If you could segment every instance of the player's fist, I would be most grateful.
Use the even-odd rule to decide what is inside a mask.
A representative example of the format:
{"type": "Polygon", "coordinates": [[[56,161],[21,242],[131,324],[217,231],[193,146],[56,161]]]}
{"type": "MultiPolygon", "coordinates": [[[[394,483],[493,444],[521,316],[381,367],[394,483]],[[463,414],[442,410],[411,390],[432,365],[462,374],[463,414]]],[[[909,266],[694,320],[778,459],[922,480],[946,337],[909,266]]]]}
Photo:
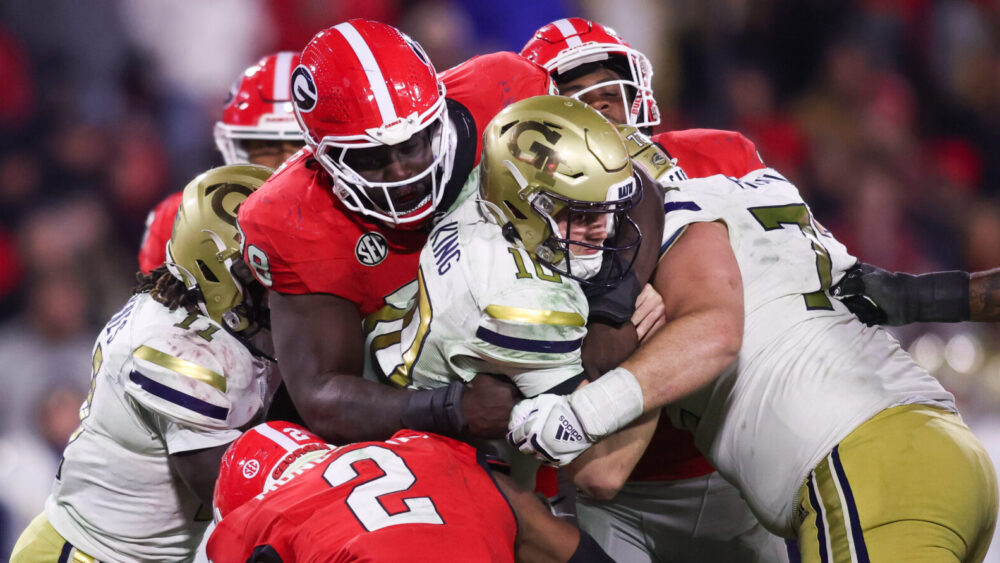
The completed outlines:
{"type": "Polygon", "coordinates": [[[506,431],[512,408],[523,397],[515,385],[505,378],[497,377],[486,374],[480,374],[466,384],[461,403],[461,408],[466,424],[466,433],[471,436],[492,439],[502,438],[506,431]]]}
{"type": "Polygon", "coordinates": [[[556,466],[561,466],[571,462],[593,444],[584,431],[566,396],[544,394],[519,402],[512,410],[507,440],[522,453],[534,456],[545,464],[556,466]]]}

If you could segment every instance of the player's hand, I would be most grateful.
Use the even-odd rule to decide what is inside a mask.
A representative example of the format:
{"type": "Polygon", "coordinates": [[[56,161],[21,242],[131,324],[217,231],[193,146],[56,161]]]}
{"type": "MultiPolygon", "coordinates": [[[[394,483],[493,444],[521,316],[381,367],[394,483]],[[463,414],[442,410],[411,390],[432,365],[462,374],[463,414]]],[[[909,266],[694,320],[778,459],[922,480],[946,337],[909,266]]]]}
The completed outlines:
{"type": "Polygon", "coordinates": [[[662,297],[648,282],[643,288],[638,297],[635,304],[635,310],[630,320],[635,327],[640,343],[648,336],[666,323],[665,312],[662,297]]]}
{"type": "Polygon", "coordinates": [[[883,324],[893,325],[904,324],[901,319],[896,318],[889,312],[895,309],[894,286],[895,279],[892,273],[868,264],[860,263],[847,271],[841,281],[831,288],[831,295],[845,304],[852,313],[868,326],[883,324]]]}
{"type": "Polygon", "coordinates": [[[593,444],[584,431],[566,396],[543,394],[517,403],[511,414],[509,431],[507,435],[507,440],[523,454],[532,455],[544,463],[558,467],[571,462],[593,444]]]}
{"type": "Polygon", "coordinates": [[[467,383],[462,398],[462,410],[466,423],[466,431],[470,436],[491,439],[503,438],[514,406],[523,397],[515,385],[505,378],[492,376],[487,374],[480,374],[467,383]]]}

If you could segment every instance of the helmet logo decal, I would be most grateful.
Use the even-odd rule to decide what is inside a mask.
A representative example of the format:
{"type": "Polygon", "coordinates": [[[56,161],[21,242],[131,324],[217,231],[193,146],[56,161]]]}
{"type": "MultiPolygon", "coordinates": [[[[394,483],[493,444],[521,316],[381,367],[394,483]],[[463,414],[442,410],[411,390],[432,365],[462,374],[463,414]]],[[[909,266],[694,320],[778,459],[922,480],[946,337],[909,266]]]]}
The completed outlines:
{"type": "Polygon", "coordinates": [[[242,471],[243,476],[247,479],[250,479],[257,475],[260,470],[260,463],[255,459],[251,459],[246,462],[243,466],[242,471]]]}
{"type": "Polygon", "coordinates": [[[217,184],[207,187],[205,191],[206,195],[211,195],[211,206],[214,213],[221,219],[232,226],[236,226],[236,214],[239,204],[234,208],[230,210],[225,207],[224,202],[227,196],[233,193],[239,194],[243,197],[237,198],[240,203],[247,197],[249,197],[253,190],[247,186],[238,184],[227,183],[223,184],[217,184]]]}
{"type": "Polygon", "coordinates": [[[311,112],[315,108],[318,99],[316,86],[312,75],[308,68],[303,65],[299,65],[294,71],[291,77],[291,94],[296,107],[300,112],[305,113],[311,112]]]}
{"type": "Polygon", "coordinates": [[[554,130],[537,121],[524,121],[515,125],[513,133],[508,143],[510,154],[519,160],[527,163],[538,169],[540,174],[536,175],[536,179],[550,185],[554,182],[553,173],[559,164],[563,162],[559,155],[553,147],[544,145],[536,141],[532,141],[529,149],[531,154],[521,149],[518,142],[521,136],[530,131],[534,131],[541,134],[547,142],[554,145],[563,136],[554,130]]]}
{"type": "Polygon", "coordinates": [[[360,237],[357,243],[355,250],[356,256],[360,263],[367,266],[375,266],[384,261],[388,254],[388,244],[386,239],[381,233],[375,232],[367,232],[360,237]]]}

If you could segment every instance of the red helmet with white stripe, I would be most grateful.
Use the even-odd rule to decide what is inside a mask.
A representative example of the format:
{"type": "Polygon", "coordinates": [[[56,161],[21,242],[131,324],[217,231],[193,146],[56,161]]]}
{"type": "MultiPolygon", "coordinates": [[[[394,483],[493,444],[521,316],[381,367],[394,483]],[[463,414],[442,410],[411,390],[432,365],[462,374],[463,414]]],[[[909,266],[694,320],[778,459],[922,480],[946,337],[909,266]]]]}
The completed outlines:
{"type": "Polygon", "coordinates": [[[660,124],[659,111],[652,92],[652,66],[647,57],[632,47],[611,28],[582,18],[567,18],[555,21],[540,28],[522,49],[520,54],[548,70],[558,85],[561,78],[571,71],[589,63],[596,63],[614,70],[620,79],[600,83],[574,93],[572,97],[579,99],[588,92],[611,85],[619,86],[625,106],[627,124],[639,127],[651,127],[660,124]]]}
{"type": "Polygon", "coordinates": [[[298,143],[302,142],[302,133],[293,113],[290,91],[290,74],[299,63],[299,54],[294,52],[279,52],[264,57],[244,71],[234,84],[223,108],[222,119],[216,123],[214,130],[215,143],[227,164],[248,163],[248,155],[241,142],[250,140],[286,141],[298,143]]]}
{"type": "Polygon", "coordinates": [[[273,421],[257,425],[244,433],[231,444],[222,458],[214,491],[213,502],[216,522],[220,520],[246,502],[263,492],[285,475],[290,475],[289,469],[297,469],[306,463],[324,455],[335,447],[303,427],[293,423],[281,421],[273,421]]]}
{"type": "Polygon", "coordinates": [[[445,105],[445,89],[427,55],[417,43],[390,25],[363,19],[353,19],[317,33],[303,51],[300,64],[292,74],[292,88],[295,113],[317,160],[335,178],[334,191],[349,209],[394,225],[417,224],[434,212],[452,169],[454,136],[445,105]]]}

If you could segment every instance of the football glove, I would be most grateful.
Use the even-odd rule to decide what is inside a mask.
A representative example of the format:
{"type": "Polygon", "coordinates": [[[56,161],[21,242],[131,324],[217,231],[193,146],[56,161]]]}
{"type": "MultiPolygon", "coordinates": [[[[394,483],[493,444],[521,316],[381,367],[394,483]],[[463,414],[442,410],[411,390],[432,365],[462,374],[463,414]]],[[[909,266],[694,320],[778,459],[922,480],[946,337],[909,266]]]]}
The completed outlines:
{"type": "Polygon", "coordinates": [[[519,402],[512,411],[507,440],[523,454],[535,457],[545,464],[558,467],[571,462],[593,444],[584,431],[566,396],[544,394],[519,402]]]}

